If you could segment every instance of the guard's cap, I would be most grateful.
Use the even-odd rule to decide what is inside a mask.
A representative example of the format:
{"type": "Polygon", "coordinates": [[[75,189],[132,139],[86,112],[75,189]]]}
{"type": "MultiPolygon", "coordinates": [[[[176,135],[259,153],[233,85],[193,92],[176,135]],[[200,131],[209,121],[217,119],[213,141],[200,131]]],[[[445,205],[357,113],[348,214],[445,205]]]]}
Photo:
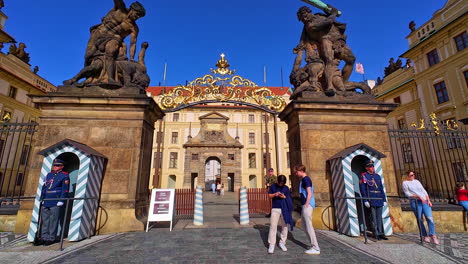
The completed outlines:
{"type": "Polygon", "coordinates": [[[365,166],[368,167],[374,167],[374,162],[372,160],[368,160],[367,162],[366,160],[365,166]]]}
{"type": "Polygon", "coordinates": [[[269,171],[274,171],[274,169],[273,168],[269,168],[269,171]]]}
{"type": "Polygon", "coordinates": [[[64,165],[64,161],[60,159],[55,159],[53,162],[53,166],[62,166],[64,165]]]}

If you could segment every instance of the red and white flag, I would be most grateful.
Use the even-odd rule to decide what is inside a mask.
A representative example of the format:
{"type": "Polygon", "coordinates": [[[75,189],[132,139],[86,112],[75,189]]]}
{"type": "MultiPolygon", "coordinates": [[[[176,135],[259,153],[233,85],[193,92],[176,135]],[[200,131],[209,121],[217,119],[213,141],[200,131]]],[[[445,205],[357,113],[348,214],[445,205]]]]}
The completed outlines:
{"type": "Polygon", "coordinates": [[[355,69],[357,73],[364,74],[364,69],[362,64],[360,63],[356,63],[356,69],[355,69]]]}

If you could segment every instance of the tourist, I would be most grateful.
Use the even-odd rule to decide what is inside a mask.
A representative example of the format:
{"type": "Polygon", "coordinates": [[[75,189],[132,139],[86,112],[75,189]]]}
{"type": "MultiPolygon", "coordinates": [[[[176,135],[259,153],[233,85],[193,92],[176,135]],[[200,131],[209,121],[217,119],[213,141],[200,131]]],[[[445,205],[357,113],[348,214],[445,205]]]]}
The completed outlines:
{"type": "Polygon", "coordinates": [[[221,182],[218,182],[217,186],[216,187],[217,195],[220,195],[222,184],[221,186],[221,182]]]}
{"type": "Polygon", "coordinates": [[[457,189],[456,191],[458,203],[462,206],[467,214],[468,216],[468,190],[465,189],[465,185],[462,183],[458,183],[457,185],[457,189]]]}
{"type": "MultiPolygon", "coordinates": [[[[277,179],[275,178],[277,178],[274,174],[274,170],[273,168],[269,168],[268,170],[268,174],[265,177],[265,186],[268,192],[271,185],[275,183],[276,183],[277,179]]],[[[268,217],[267,218],[271,216],[271,212],[264,217],[268,217]]]]}
{"type": "Polygon", "coordinates": [[[432,203],[427,192],[419,181],[415,179],[415,171],[408,171],[406,175],[404,176],[402,185],[404,193],[408,198],[412,198],[410,202],[411,207],[419,223],[420,229],[425,242],[431,242],[431,237],[434,244],[438,245],[439,242],[435,234],[435,225],[432,213],[432,203]],[[423,214],[425,216],[429,231],[429,234],[427,233],[422,217],[423,214]]]}
{"type": "Polygon", "coordinates": [[[268,239],[269,244],[268,253],[273,254],[276,245],[277,231],[278,221],[282,228],[281,235],[281,239],[278,245],[282,251],[287,251],[286,244],[287,237],[288,233],[288,224],[292,229],[294,224],[292,218],[293,205],[289,188],[285,185],[287,181],[285,175],[279,175],[277,178],[277,182],[271,185],[269,189],[269,198],[272,199],[272,206],[271,213],[269,234],[268,239]]]}
{"type": "Polygon", "coordinates": [[[216,183],[213,181],[212,185],[211,183],[212,194],[216,194],[216,183]]]}
{"type": "Polygon", "coordinates": [[[382,213],[383,207],[386,203],[386,197],[383,186],[381,178],[379,174],[375,173],[374,163],[372,160],[368,160],[365,164],[366,172],[361,174],[360,187],[361,196],[365,198],[375,198],[373,199],[364,199],[364,205],[368,208],[370,208],[372,218],[373,236],[378,240],[382,239],[387,240],[389,239],[384,235],[382,213]]]}
{"type": "Polygon", "coordinates": [[[222,183],[221,185],[221,189],[220,193],[221,191],[221,196],[224,196],[224,190],[225,192],[224,187],[224,183],[222,183]]]}
{"type": "Polygon", "coordinates": [[[304,252],[307,254],[311,254],[316,255],[320,254],[320,249],[317,241],[315,232],[312,223],[313,209],[314,211],[315,206],[314,187],[311,179],[306,173],[306,167],[303,165],[298,165],[293,168],[296,176],[300,178],[299,191],[302,207],[301,213],[303,226],[304,230],[308,236],[311,247],[304,252]]]}

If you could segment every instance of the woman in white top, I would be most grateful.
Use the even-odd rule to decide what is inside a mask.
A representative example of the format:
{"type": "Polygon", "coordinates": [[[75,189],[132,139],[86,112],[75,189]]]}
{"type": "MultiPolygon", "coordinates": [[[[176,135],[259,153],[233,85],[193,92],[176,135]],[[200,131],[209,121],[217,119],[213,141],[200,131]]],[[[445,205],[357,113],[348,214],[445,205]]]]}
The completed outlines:
{"type": "Polygon", "coordinates": [[[434,220],[432,214],[432,204],[430,200],[429,196],[427,192],[419,181],[415,179],[415,171],[408,171],[406,175],[403,177],[403,181],[402,185],[405,195],[409,198],[416,198],[411,200],[410,205],[418,220],[420,225],[422,234],[425,242],[430,242],[432,237],[432,241],[437,245],[440,244],[435,234],[435,225],[434,220]],[[424,214],[429,230],[429,234],[427,233],[422,217],[423,213],[424,214]]]}

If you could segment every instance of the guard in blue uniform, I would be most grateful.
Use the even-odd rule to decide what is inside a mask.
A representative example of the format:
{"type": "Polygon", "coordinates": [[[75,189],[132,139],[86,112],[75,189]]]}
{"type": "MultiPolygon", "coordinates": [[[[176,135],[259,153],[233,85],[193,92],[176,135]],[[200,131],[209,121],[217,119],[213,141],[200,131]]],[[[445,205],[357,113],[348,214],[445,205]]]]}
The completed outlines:
{"type": "Polygon", "coordinates": [[[367,171],[361,174],[360,189],[362,197],[367,198],[382,198],[380,199],[373,199],[363,200],[366,207],[370,208],[372,217],[372,222],[374,237],[378,240],[382,239],[384,240],[388,240],[385,236],[383,230],[382,209],[387,200],[384,191],[383,186],[380,175],[375,173],[374,164],[372,160],[368,160],[365,165],[366,170],[367,171]]]}
{"type": "Polygon", "coordinates": [[[52,198],[67,198],[69,189],[69,184],[70,182],[68,173],[62,171],[64,167],[64,162],[58,158],[53,161],[52,171],[46,175],[42,189],[41,196],[42,205],[41,212],[42,223],[41,238],[42,239],[38,244],[50,245],[54,243],[56,238],[61,209],[64,204],[64,201],[57,200],[47,201],[42,201],[43,199],[52,198]]]}

